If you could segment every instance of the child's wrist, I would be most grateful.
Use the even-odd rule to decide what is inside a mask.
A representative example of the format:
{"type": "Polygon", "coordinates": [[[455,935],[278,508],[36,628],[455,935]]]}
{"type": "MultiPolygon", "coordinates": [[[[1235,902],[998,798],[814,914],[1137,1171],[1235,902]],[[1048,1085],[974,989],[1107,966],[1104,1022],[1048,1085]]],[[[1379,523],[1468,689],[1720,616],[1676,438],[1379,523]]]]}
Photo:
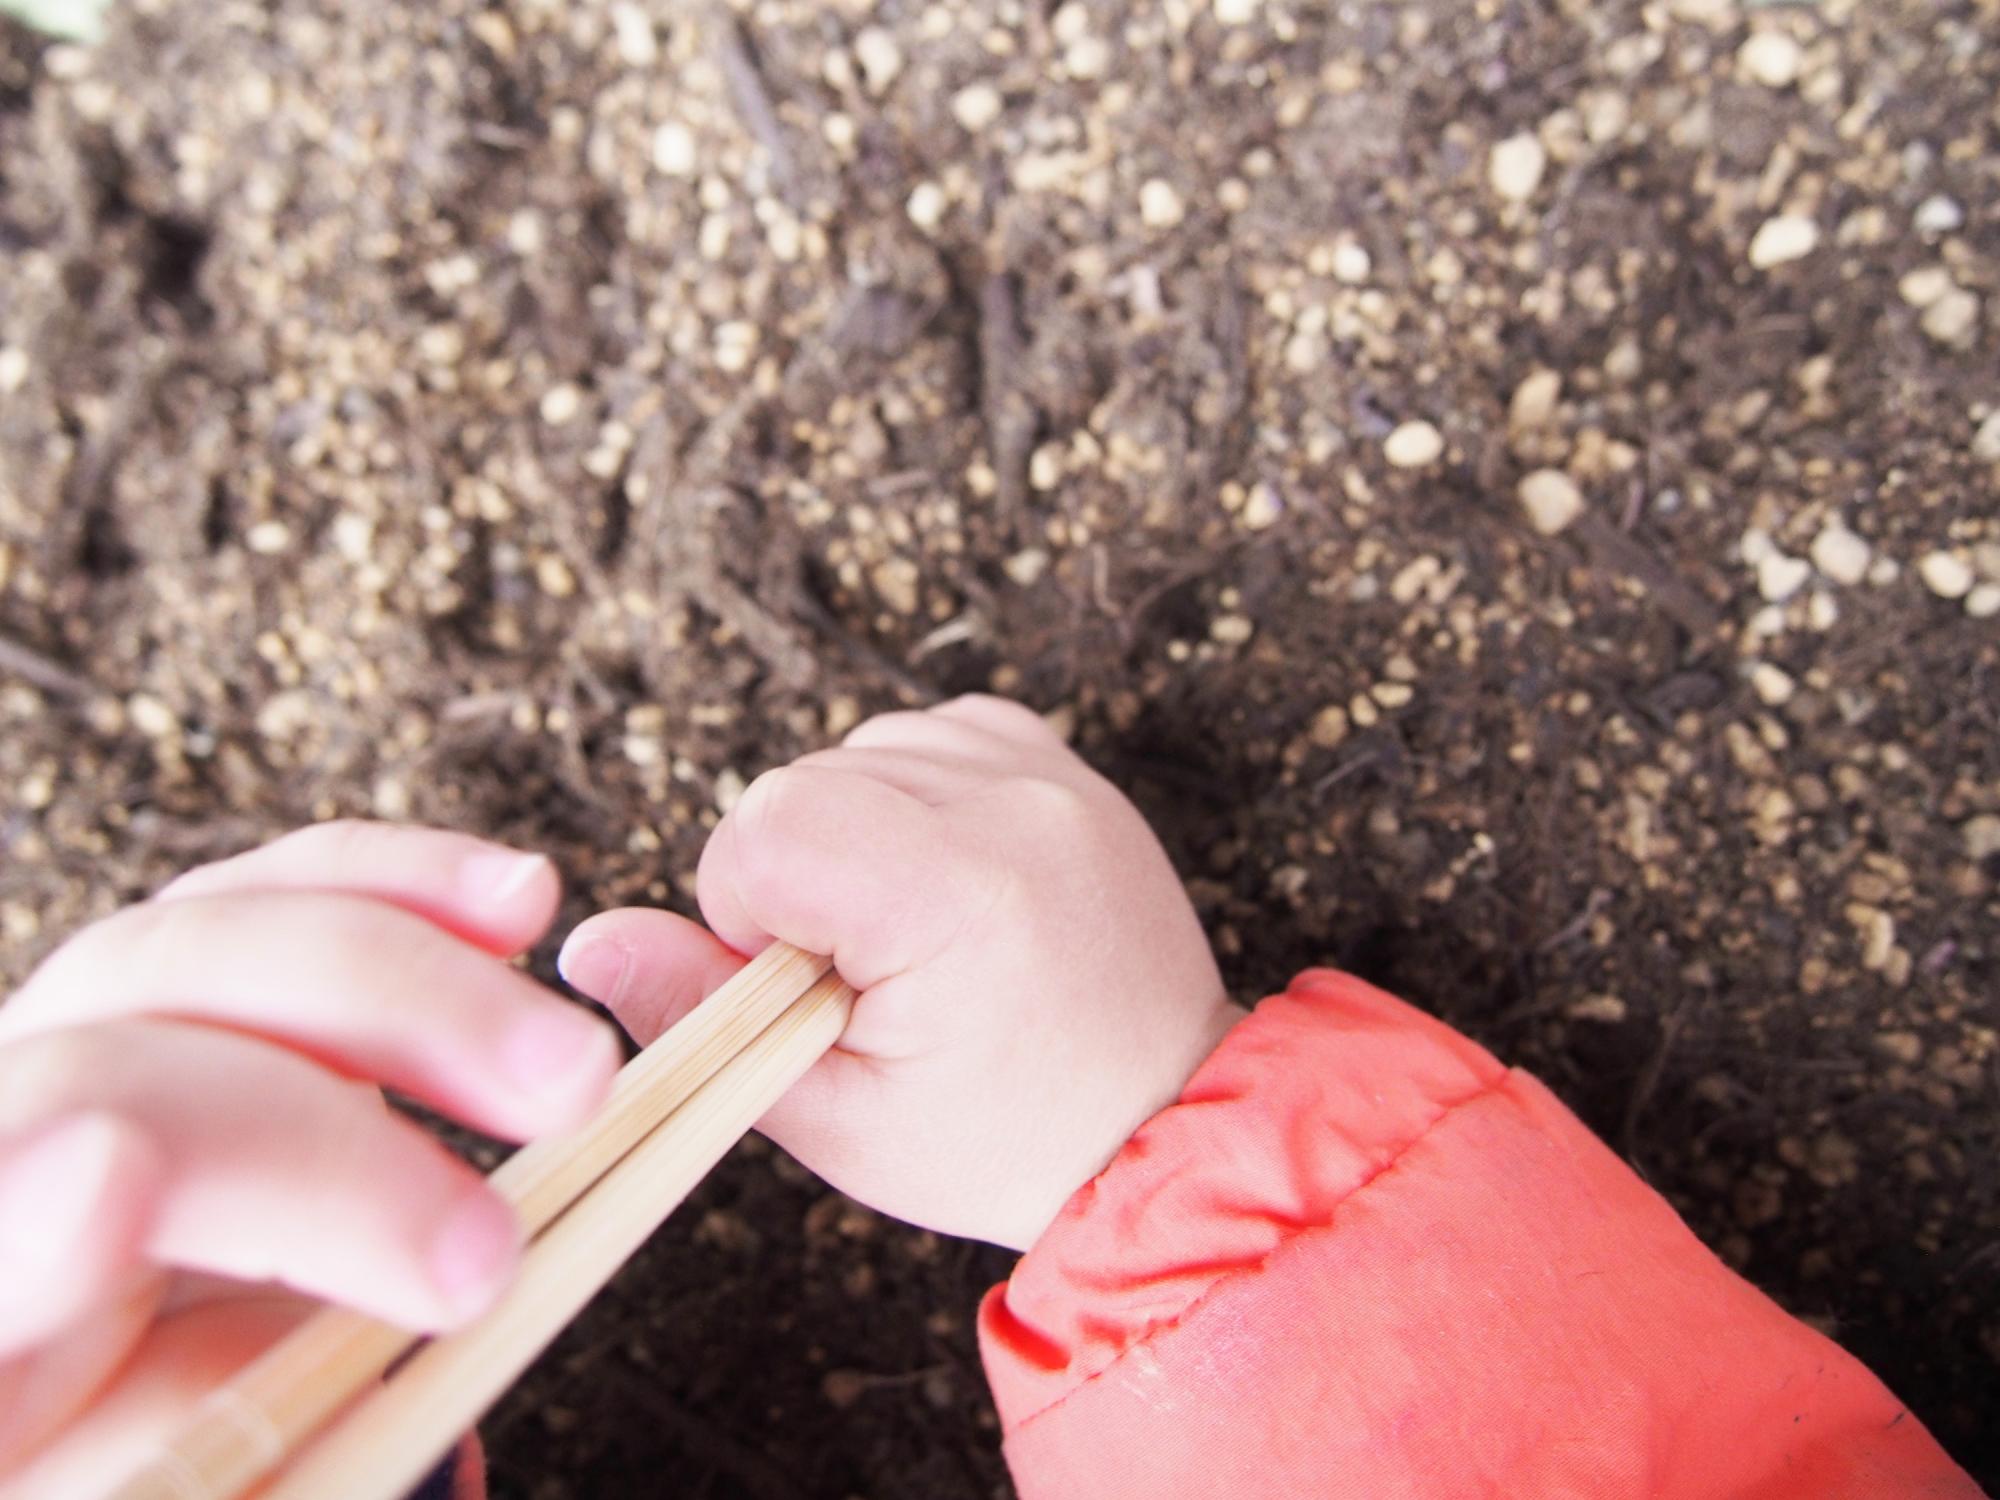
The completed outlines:
{"type": "Polygon", "coordinates": [[[1189,1028],[1184,1045],[1161,1056],[1147,1086],[1134,1091],[1134,1099],[1122,1119],[1099,1135],[1095,1148],[1079,1153],[1080,1169],[1074,1163],[1065,1173],[1053,1174],[1050,1188],[1034,1212],[1025,1215],[1005,1243],[1024,1252],[1034,1245],[1075,1196],[1110,1168],[1132,1139],[1151,1120],[1177,1103],[1198,1071],[1216,1051],[1237,1023],[1249,1014],[1245,1008],[1219,995],[1198,1024],[1189,1028]]]}

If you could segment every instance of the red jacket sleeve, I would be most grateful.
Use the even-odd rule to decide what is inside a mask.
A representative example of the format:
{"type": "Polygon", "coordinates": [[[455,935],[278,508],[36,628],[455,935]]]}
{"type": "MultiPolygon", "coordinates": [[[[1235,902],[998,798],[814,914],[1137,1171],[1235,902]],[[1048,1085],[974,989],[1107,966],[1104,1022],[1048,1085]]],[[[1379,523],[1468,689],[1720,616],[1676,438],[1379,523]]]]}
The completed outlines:
{"type": "Polygon", "coordinates": [[[1859,1362],[1784,1312],[1713,1258],[1667,1206],[1533,1078],[1507,1069],[1445,1025],[1348,977],[1316,970],[1238,1025],[1173,1106],[1147,1123],[1101,1177],[1081,1191],[981,1310],[982,1343],[1022,1500],[1308,1500],[1538,1496],[1849,1500],[1980,1495],[1913,1416],[1859,1362]]]}

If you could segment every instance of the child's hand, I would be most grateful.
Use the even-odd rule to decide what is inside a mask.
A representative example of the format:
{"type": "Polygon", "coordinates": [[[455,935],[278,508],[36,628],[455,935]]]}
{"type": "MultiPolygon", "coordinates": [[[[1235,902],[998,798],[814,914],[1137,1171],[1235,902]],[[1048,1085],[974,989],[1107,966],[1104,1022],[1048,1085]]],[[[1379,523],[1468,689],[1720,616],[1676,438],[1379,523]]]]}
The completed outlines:
{"type": "Polygon", "coordinates": [[[1035,1240],[1067,1198],[1105,1166],[1134,1129],[1168,1103],[1241,1013],[1227,1002],[1212,955],[1180,882],[1136,808],[1069,750],[1031,711],[998,699],[972,696],[927,712],[890,714],[860,726],[839,749],[814,754],[756,781],[710,839],[698,870],[699,904],[715,935],[669,913],[632,909],[591,918],[566,943],[561,966],[571,982],[609,1006],[642,1042],[653,1038],[773,937],[833,957],[843,978],[863,992],[841,1045],[795,1087],[762,1125],[776,1141],[843,1191],[889,1214],[928,1227],[1020,1248],[1035,1240]]]}
{"type": "Polygon", "coordinates": [[[58,1428],[69,1430],[37,1459],[24,1493],[84,1493],[75,1462],[102,1473],[106,1441],[120,1448],[284,1328],[298,1309],[268,1282],[426,1330],[458,1323],[486,1308],[512,1271],[519,1233],[512,1213],[475,1172],[382,1103],[380,1082],[483,1131],[517,1141],[579,1123],[606,1093],[620,1056],[612,1030],[504,963],[547,929],[559,894],[549,862],[455,833],[330,823],[180,878],[158,896],[79,933],[0,1008],[0,1475],[58,1428]]]}

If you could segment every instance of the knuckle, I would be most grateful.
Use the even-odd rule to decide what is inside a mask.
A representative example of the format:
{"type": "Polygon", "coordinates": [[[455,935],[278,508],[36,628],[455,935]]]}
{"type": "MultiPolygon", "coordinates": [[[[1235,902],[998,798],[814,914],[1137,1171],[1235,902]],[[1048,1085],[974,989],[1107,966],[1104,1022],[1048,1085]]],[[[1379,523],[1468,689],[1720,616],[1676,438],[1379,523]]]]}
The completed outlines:
{"type": "Polygon", "coordinates": [[[1032,709],[1014,700],[987,693],[968,693],[952,701],[953,705],[964,711],[974,712],[995,723],[1010,725],[1022,730],[1030,730],[1045,735],[1050,733],[1046,720],[1032,709]]]}
{"type": "Polygon", "coordinates": [[[847,752],[858,747],[844,743],[839,747],[816,750],[808,753],[789,763],[786,769],[829,770],[838,770],[853,763],[847,752]]]}
{"type": "Polygon", "coordinates": [[[90,1099],[93,1082],[104,1074],[101,1028],[73,1027],[40,1034],[0,1048],[0,1135],[16,1134],[90,1099]]]}
{"type": "Polygon", "coordinates": [[[792,810],[796,808],[800,794],[801,768],[795,764],[763,772],[752,781],[731,813],[739,849],[747,853],[762,849],[783,838],[792,810]]]}
{"type": "Polygon", "coordinates": [[[296,842],[297,846],[309,849],[339,866],[364,862],[379,838],[381,825],[357,818],[340,818],[299,830],[276,843],[281,844],[296,842]]]}
{"type": "Polygon", "coordinates": [[[796,871],[825,840],[829,804],[859,785],[859,779],[847,771],[793,764],[764,773],[754,781],[731,816],[738,819],[734,839],[736,888],[753,915],[762,917],[796,879],[796,871]]]}
{"type": "Polygon", "coordinates": [[[927,714],[909,710],[898,710],[877,715],[865,721],[847,734],[842,741],[843,747],[856,749],[897,745],[921,738],[936,722],[927,714]]]}
{"type": "Polygon", "coordinates": [[[149,975],[159,971],[167,936],[186,931],[200,902],[163,904],[150,902],[129,906],[90,924],[72,936],[42,963],[8,1005],[8,1010],[61,1023],[59,1011],[90,1000],[109,977],[122,974],[149,975]]]}
{"type": "Polygon", "coordinates": [[[1018,807],[1024,826],[1051,826],[1071,830],[1090,824],[1094,816],[1092,800],[1084,790],[1068,783],[1037,775],[1017,775],[1007,779],[1006,792],[1011,802],[1018,807]]]}

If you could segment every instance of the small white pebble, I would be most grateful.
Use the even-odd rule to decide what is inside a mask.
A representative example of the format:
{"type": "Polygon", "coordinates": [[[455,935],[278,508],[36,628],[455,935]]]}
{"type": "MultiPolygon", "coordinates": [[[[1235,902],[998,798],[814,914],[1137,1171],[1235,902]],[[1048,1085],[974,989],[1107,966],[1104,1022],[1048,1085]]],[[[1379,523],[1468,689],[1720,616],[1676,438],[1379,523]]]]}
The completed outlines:
{"type": "Polygon", "coordinates": [[[1393,711],[1406,707],[1414,699],[1414,690],[1408,683],[1393,681],[1376,683],[1370,689],[1370,695],[1380,707],[1393,711]]]}
{"type": "Polygon", "coordinates": [[[656,37],[651,19],[641,6],[630,2],[613,5],[611,12],[616,46],[621,60],[631,67],[640,68],[651,66],[657,59],[658,51],[656,37]]]}
{"type": "Polygon", "coordinates": [[[1813,566],[1833,583],[1850,586],[1861,583],[1866,576],[1873,555],[1869,543],[1837,520],[1828,522],[1815,537],[1808,550],[1813,566]]]}
{"type": "Polygon", "coordinates": [[[1608,994],[1599,994],[1585,997],[1568,1005],[1565,1014],[1572,1019],[1610,1024],[1622,1023],[1627,1019],[1629,1012],[1628,1004],[1619,996],[1608,994]]]}
{"type": "Polygon", "coordinates": [[[1400,569],[1391,580],[1388,589],[1391,599],[1402,605],[1412,605],[1427,591],[1442,572],[1443,565],[1435,554],[1422,554],[1400,569]]]}
{"type": "Polygon", "coordinates": [[[926,231],[935,230],[944,219],[948,206],[948,199],[942,187],[935,182],[925,181],[918,184],[912,191],[906,203],[906,212],[912,223],[926,231]]]}
{"type": "Polygon", "coordinates": [[[712,789],[713,801],[717,811],[726,815],[738,804],[747,788],[747,783],[741,773],[731,767],[725,767],[715,776],[712,789]]]}
{"type": "Polygon", "coordinates": [[[1669,0],[1667,9],[1677,19],[1706,27],[1712,31],[1721,31],[1737,24],[1739,14],[1735,0],[1669,0]]]}
{"type": "Polygon", "coordinates": [[[129,721],[141,734],[151,739],[163,739],[173,734],[179,727],[177,718],[171,709],[160,699],[150,694],[140,693],[132,695],[127,701],[126,708],[129,721]]]}
{"type": "Polygon", "coordinates": [[[898,555],[887,558],[869,571],[870,582],[886,604],[896,613],[907,616],[915,614],[921,602],[921,575],[917,564],[910,558],[898,555]]]}
{"type": "Polygon", "coordinates": [[[1241,645],[1248,642],[1253,636],[1255,627],[1251,620],[1240,614],[1225,614],[1214,619],[1210,624],[1209,633],[1212,639],[1221,644],[1230,645],[1241,645]]]}
{"type": "Polygon", "coordinates": [[[1510,399],[1508,417],[1509,429],[1518,433],[1532,432],[1545,427],[1554,416],[1561,396],[1562,376],[1557,370],[1538,368],[1522,379],[1510,399]]]}
{"type": "Polygon", "coordinates": [[[855,39],[853,49],[869,91],[879,95],[891,85],[903,69],[904,59],[900,45],[889,31],[876,25],[862,29],[855,39]]]}
{"type": "Polygon", "coordinates": [[[1225,26],[1238,26],[1248,24],[1255,20],[1260,9],[1261,0],[1213,0],[1212,12],[1217,22],[1225,26]]]}
{"type": "Polygon", "coordinates": [[[1802,559],[1795,558],[1773,549],[1756,563],[1758,593],[1769,603],[1783,603],[1794,595],[1809,581],[1813,566],[1802,559]]]}
{"type": "Polygon", "coordinates": [[[1345,708],[1336,704],[1321,708],[1310,723],[1307,736],[1315,746],[1325,749],[1336,747],[1348,737],[1350,725],[1349,715],[1345,708]]]}
{"type": "Polygon", "coordinates": [[[745,320],[731,320],[718,325],[715,334],[715,362],[718,368],[726,373],[738,373],[748,368],[754,357],[762,335],[756,324],[745,320]]]}
{"type": "Polygon", "coordinates": [[[1284,510],[1283,502],[1274,486],[1267,482],[1260,482],[1252,488],[1245,500],[1239,515],[1239,521],[1246,530],[1259,531],[1266,530],[1280,519],[1284,510]]]}
{"type": "Polygon", "coordinates": [[[1088,33],[1090,18],[1088,7],[1080,0],[1070,0],[1056,9],[1050,20],[1051,32],[1057,42],[1067,46],[1088,33]]]}
{"type": "Polygon", "coordinates": [[[407,784],[393,775],[383,774],[374,781],[371,792],[371,804],[376,817],[393,822],[408,820],[411,809],[411,798],[407,784]]]}
{"type": "Polygon", "coordinates": [[[1767,662],[1759,662],[1752,667],[1749,676],[1750,684],[1758,699],[1767,706],[1778,707],[1790,701],[1796,690],[1794,679],[1779,667],[1767,662]]]}
{"type": "Polygon", "coordinates": [[[1008,557],[1002,565],[1010,580],[1020,587],[1029,587],[1041,578],[1049,565],[1050,557],[1046,550],[1039,548],[1027,548],[1008,557]]]}
{"type": "Polygon", "coordinates": [[[1037,447],[1031,455],[1029,465],[1029,481],[1031,488],[1041,492],[1053,491],[1061,485],[1066,469],[1064,445],[1057,442],[1047,442],[1037,447]]]}
{"type": "Polygon", "coordinates": [[[464,332],[458,324],[444,323],[425,329],[417,339],[417,352],[426,363],[444,368],[455,364],[462,358],[464,350],[464,332]]]}
{"type": "Polygon", "coordinates": [[[711,212],[703,217],[697,236],[696,244],[699,253],[704,260],[713,261],[721,259],[728,251],[734,236],[734,230],[729,216],[720,212],[711,212]]]}
{"type": "Polygon", "coordinates": [[[1953,291],[1954,283],[1948,269],[1938,265],[1929,265],[1908,271],[1898,282],[1899,294],[1908,305],[1918,309],[1927,309],[1953,291]]]}
{"type": "Polygon", "coordinates": [[[1965,220],[1964,209],[1956,200],[1945,194],[1935,194],[1923,201],[1917,208],[1913,217],[1913,225],[1919,234],[1929,238],[1939,238],[1952,233],[1963,227],[1965,220]]]}
{"type": "Polygon", "coordinates": [[[1104,39],[1093,35],[1082,35],[1069,44],[1064,52],[1064,67],[1071,76],[1079,80],[1092,80],[1103,76],[1110,66],[1112,58],[1111,48],[1104,39]]]}
{"type": "Polygon", "coordinates": [[[1974,579],[1972,570],[1965,560],[1950,551],[1936,550],[1925,555],[1916,565],[1919,578],[1932,593],[1944,599],[1953,600],[1964,598],[1973,587],[1974,579]]]}
{"type": "Polygon", "coordinates": [[[310,724],[312,717],[312,699],[303,689],[275,693],[258,708],[254,721],[260,736],[269,741],[282,742],[293,739],[310,724]]]}
{"type": "Polygon", "coordinates": [[[518,256],[531,257],[538,255],[545,246],[546,234],[542,216],[533,209],[524,208],[516,211],[510,216],[506,231],[507,244],[518,256]]]}
{"type": "Polygon", "coordinates": [[[331,536],[335,549],[343,558],[352,563],[367,562],[371,552],[375,526],[373,519],[352,511],[343,511],[332,523],[331,536]]]}
{"type": "Polygon", "coordinates": [[[1767,219],[1760,227],[1749,246],[1749,260],[1753,267],[1763,270],[1799,260],[1812,253],[1819,243],[1819,230],[1815,221],[1802,215],[1783,215],[1767,219]]]}
{"type": "Polygon", "coordinates": [[[1524,132],[1497,143],[1491,150],[1488,166],[1488,182],[1496,195],[1510,202],[1524,202],[1532,197],[1542,182],[1548,162],[1546,149],[1534,134],[1524,132]]]}
{"type": "Polygon", "coordinates": [[[1180,195],[1170,182],[1154,177],[1141,186],[1139,203],[1141,219],[1147,226],[1155,228],[1171,228],[1180,224],[1185,216],[1185,205],[1180,195]]]}
{"type": "Polygon", "coordinates": [[[564,559],[558,555],[549,553],[538,558],[535,567],[536,582],[541,591],[550,598],[565,599],[573,596],[576,590],[576,582],[574,574],[564,559]]]}
{"type": "Polygon", "coordinates": [[[690,177],[697,168],[697,144],[689,127],[677,121],[667,121],[658,126],[653,135],[651,145],[651,157],[654,167],[664,175],[675,177],[690,177]]]}
{"type": "Polygon", "coordinates": [[[1982,582],[1972,587],[1965,597],[1964,610],[1969,617],[1980,619],[1990,618],[2000,613],[2000,583],[1982,582]]]}
{"type": "Polygon", "coordinates": [[[1921,323],[1922,331],[1934,341],[1951,348],[1969,349],[1976,338],[1981,309],[1980,298],[1971,291],[1955,286],[1925,310],[1921,323]]]}
{"type": "Polygon", "coordinates": [[[1814,592],[1808,600],[1806,608],[1806,620],[1810,628],[1823,632],[1831,629],[1840,617],[1839,606],[1831,595],[1823,590],[1814,592]]]}
{"type": "Polygon", "coordinates": [[[26,381],[30,366],[29,358],[25,350],[15,346],[0,346],[0,394],[12,394],[18,391],[26,381]]]}
{"type": "Polygon", "coordinates": [[[569,422],[579,413],[582,401],[582,393],[575,384],[564,383],[553,387],[544,393],[538,406],[543,421],[553,426],[559,426],[569,422]]]}
{"type": "Polygon", "coordinates": [[[1585,507],[1584,497],[1575,482],[1561,470],[1544,468],[1528,474],[1521,480],[1517,491],[1518,499],[1533,529],[1544,536],[1554,536],[1565,530],[1583,514],[1585,507]]]}
{"type": "Polygon", "coordinates": [[[1981,462],[2000,463],[2000,409],[1996,409],[1993,413],[1989,414],[1976,431],[1971,444],[1972,455],[1981,462]]]}
{"type": "Polygon", "coordinates": [[[1982,814],[1970,819],[1960,828],[1967,856],[1976,861],[1982,861],[2000,854],[2000,815],[1982,814]]]}
{"type": "Polygon", "coordinates": [[[1352,240],[1342,240],[1333,250],[1332,269],[1335,279],[1346,285],[1364,284],[1372,273],[1372,258],[1366,249],[1352,240]]]}
{"type": "Polygon", "coordinates": [[[283,521],[273,519],[254,524],[245,534],[245,544],[250,551],[262,555],[274,555],[285,551],[291,540],[290,528],[283,521]]]}
{"type": "Polygon", "coordinates": [[[1388,463],[1397,468],[1413,469],[1426,467],[1436,462],[1443,454],[1445,445],[1442,434],[1434,424],[1425,420],[1411,420],[1403,423],[1390,432],[1383,443],[1383,454],[1388,463]]]}
{"type": "Polygon", "coordinates": [[[951,107],[954,118],[967,131],[976,134],[986,129],[1000,116],[1003,108],[1003,99],[998,89],[990,83],[982,81],[964,87],[953,96],[951,107]]]}
{"type": "Polygon", "coordinates": [[[1754,34],[1744,43],[1738,54],[1738,61],[1745,75],[1760,85],[1774,89],[1783,89],[1797,80],[1803,56],[1800,44],[1787,33],[1776,31],[1762,31],[1754,34]]]}

